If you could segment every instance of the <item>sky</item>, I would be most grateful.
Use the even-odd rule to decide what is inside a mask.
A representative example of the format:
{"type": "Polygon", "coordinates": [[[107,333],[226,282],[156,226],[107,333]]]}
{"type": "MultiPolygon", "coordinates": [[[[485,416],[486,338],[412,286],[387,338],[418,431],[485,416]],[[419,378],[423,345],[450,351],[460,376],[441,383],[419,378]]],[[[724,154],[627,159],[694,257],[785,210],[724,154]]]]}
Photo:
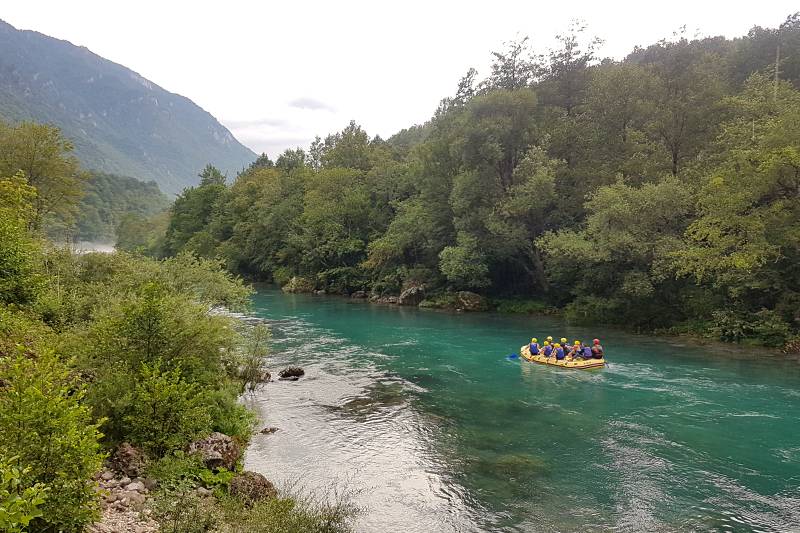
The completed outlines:
{"type": "Polygon", "coordinates": [[[775,27],[800,8],[796,0],[763,0],[759,2],[688,0],[653,2],[641,0],[495,1],[406,0],[402,2],[285,0],[279,3],[263,0],[192,1],[174,0],[119,2],[104,0],[1,0],[0,18],[20,29],[31,29],[86,47],[101,56],[124,65],[166,89],[187,96],[221,121],[240,141],[255,151],[275,156],[287,148],[307,147],[313,138],[341,130],[353,119],[371,135],[389,136],[406,127],[429,120],[441,99],[454,93],[459,80],[471,66],[487,75],[492,50],[502,50],[504,42],[528,35],[536,51],[546,52],[555,42],[555,35],[568,29],[572,20],[581,19],[587,26],[587,33],[605,40],[598,55],[621,59],[636,45],[646,45],[671,36],[685,24],[689,36],[743,36],[753,25],[775,27]]]}

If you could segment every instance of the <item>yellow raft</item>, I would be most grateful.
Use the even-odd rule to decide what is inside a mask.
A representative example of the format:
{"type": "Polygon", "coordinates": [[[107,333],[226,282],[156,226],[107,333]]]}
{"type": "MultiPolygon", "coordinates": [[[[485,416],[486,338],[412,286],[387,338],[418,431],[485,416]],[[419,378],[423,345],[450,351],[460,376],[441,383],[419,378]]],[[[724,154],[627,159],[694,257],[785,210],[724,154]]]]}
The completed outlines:
{"type": "Polygon", "coordinates": [[[529,345],[525,345],[520,348],[520,356],[531,362],[571,369],[583,369],[602,368],[605,364],[605,359],[572,360],[558,360],[554,357],[548,358],[542,355],[531,355],[529,345]]]}

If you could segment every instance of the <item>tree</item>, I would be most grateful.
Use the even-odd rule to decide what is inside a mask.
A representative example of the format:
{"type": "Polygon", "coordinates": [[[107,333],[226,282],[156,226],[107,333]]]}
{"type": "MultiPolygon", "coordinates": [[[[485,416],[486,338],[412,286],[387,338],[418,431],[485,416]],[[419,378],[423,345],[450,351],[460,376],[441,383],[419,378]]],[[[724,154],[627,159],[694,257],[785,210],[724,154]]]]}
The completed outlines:
{"type": "Polygon", "coordinates": [[[674,286],[674,279],[670,274],[671,254],[681,246],[681,238],[690,221],[693,208],[692,192],[675,178],[670,177],[658,182],[632,187],[621,182],[599,188],[586,203],[587,218],[583,229],[547,233],[536,242],[544,253],[548,274],[556,294],[570,293],[577,299],[568,307],[570,317],[577,319],[590,319],[614,323],[645,324],[665,324],[681,316],[684,309],[680,291],[674,286]]]}
{"type": "Polygon", "coordinates": [[[75,211],[82,194],[82,186],[89,176],[80,170],[78,160],[72,155],[73,147],[71,142],[62,137],[60,130],[53,126],[24,122],[12,127],[0,124],[0,175],[11,176],[22,171],[32,187],[36,188],[37,195],[33,202],[33,214],[29,222],[30,227],[38,231],[47,223],[58,223],[69,226],[74,222],[75,211]]]}
{"type": "Polygon", "coordinates": [[[227,192],[225,184],[225,178],[215,167],[208,165],[200,175],[202,181],[198,187],[189,187],[176,199],[172,207],[170,220],[167,229],[164,244],[165,254],[173,255],[185,250],[194,251],[205,256],[213,255],[216,244],[207,230],[213,214],[227,192]]]}
{"type": "Polygon", "coordinates": [[[98,496],[91,478],[101,467],[103,456],[100,452],[98,425],[92,420],[90,410],[82,402],[86,387],[72,379],[67,368],[49,349],[31,355],[20,349],[16,355],[0,359],[0,370],[3,376],[3,385],[0,389],[0,448],[7,457],[15,457],[14,465],[22,472],[21,482],[24,487],[38,486],[48,489],[47,499],[39,506],[43,516],[34,520],[30,529],[36,531],[80,531],[98,515],[98,496]]]}
{"type": "Polygon", "coordinates": [[[33,301],[41,288],[43,280],[38,271],[40,251],[39,243],[31,236],[27,228],[31,219],[35,216],[34,204],[36,197],[36,190],[28,184],[21,171],[11,178],[0,179],[0,304],[27,304],[33,301]]]}
{"type": "Polygon", "coordinates": [[[725,124],[711,160],[718,162],[707,176],[698,198],[699,218],[690,225],[686,233],[686,246],[674,254],[676,270],[679,274],[693,276],[698,283],[710,283],[722,292],[728,303],[727,309],[743,314],[752,314],[764,309],[775,309],[784,321],[791,323],[799,321],[800,284],[800,171],[800,93],[785,83],[780,84],[776,95],[772,79],[756,74],[747,83],[743,94],[731,100],[735,117],[725,124]]]}
{"type": "Polygon", "coordinates": [[[723,73],[723,64],[719,55],[703,50],[699,43],[689,42],[682,36],[677,42],[662,41],[642,52],[642,64],[649,66],[654,74],[651,99],[654,104],[651,120],[647,127],[649,134],[663,146],[669,156],[669,171],[677,177],[685,160],[699,153],[700,149],[715,137],[717,125],[721,122],[722,100],[727,91],[723,73]]]}
{"type": "MultiPolygon", "coordinates": [[[[492,52],[493,60],[491,67],[491,74],[481,85],[482,92],[487,92],[496,89],[515,90],[529,87],[539,74],[541,67],[529,48],[528,42],[529,38],[527,36],[515,41],[504,43],[506,50],[501,52],[492,52]]],[[[467,91],[475,74],[471,69],[458,87],[467,91]]]]}
{"type": "Polygon", "coordinates": [[[370,169],[369,150],[369,138],[367,133],[352,120],[347,127],[339,133],[326,137],[324,144],[324,149],[321,156],[322,167],[331,168],[335,167],[365,170],[370,169]]]}
{"type": "Polygon", "coordinates": [[[226,180],[226,176],[221,173],[217,168],[208,163],[198,176],[201,178],[200,187],[215,185],[225,185],[226,180]]]}

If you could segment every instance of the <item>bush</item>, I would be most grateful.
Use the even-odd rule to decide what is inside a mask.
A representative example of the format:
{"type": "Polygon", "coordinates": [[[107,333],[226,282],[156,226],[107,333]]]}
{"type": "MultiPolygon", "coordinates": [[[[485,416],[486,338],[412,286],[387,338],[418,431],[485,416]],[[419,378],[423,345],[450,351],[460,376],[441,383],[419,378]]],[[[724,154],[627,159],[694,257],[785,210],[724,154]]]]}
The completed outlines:
{"type": "Polygon", "coordinates": [[[0,448],[6,454],[17,457],[16,466],[20,469],[22,486],[33,487],[38,483],[48,490],[48,497],[40,508],[43,516],[35,519],[33,529],[43,531],[79,531],[97,516],[98,504],[92,476],[101,468],[103,456],[100,452],[98,440],[101,436],[88,408],[82,404],[84,388],[70,378],[68,370],[49,350],[33,355],[21,351],[17,355],[0,359],[0,372],[3,376],[4,385],[0,390],[0,448]]]}
{"type": "Polygon", "coordinates": [[[537,300],[508,299],[493,301],[496,311],[501,313],[516,314],[552,314],[558,311],[557,309],[543,301],[537,300]]]}
{"type": "Polygon", "coordinates": [[[790,337],[790,326],[774,311],[764,309],[756,313],[747,313],[739,311],[714,311],[711,333],[721,340],[729,342],[741,342],[745,340],[753,343],[771,347],[783,347],[790,337]]]}
{"type": "Polygon", "coordinates": [[[238,397],[241,390],[236,383],[231,382],[222,385],[220,389],[205,391],[201,401],[202,408],[210,418],[212,431],[216,431],[232,437],[244,444],[249,441],[257,416],[238,401],[238,397]]]}
{"type": "Polygon", "coordinates": [[[124,433],[131,442],[143,448],[146,453],[159,458],[169,451],[181,448],[194,439],[211,430],[211,418],[203,407],[203,398],[196,384],[186,382],[181,376],[180,369],[162,370],[161,361],[150,364],[143,364],[126,413],[123,416],[124,433]]]}
{"type": "Polygon", "coordinates": [[[0,458],[0,531],[11,533],[17,533],[25,531],[33,519],[42,517],[42,512],[39,508],[45,501],[47,490],[42,484],[37,483],[32,486],[23,486],[22,477],[30,473],[30,468],[21,469],[13,464],[18,459],[14,457],[7,461],[0,458]]]}
{"type": "Polygon", "coordinates": [[[113,364],[123,364],[133,369],[139,369],[142,363],[151,364],[161,358],[163,368],[180,368],[184,379],[213,386],[219,382],[220,375],[225,373],[226,358],[233,351],[236,335],[228,318],[218,315],[209,315],[207,309],[184,296],[170,293],[163,285],[151,283],[143,286],[134,294],[108,302],[103,309],[95,313],[95,320],[88,327],[87,331],[78,333],[72,341],[71,348],[80,354],[80,364],[90,368],[100,368],[113,364]]]}
{"type": "Polygon", "coordinates": [[[567,305],[564,311],[565,318],[571,323],[584,324],[602,324],[619,323],[623,321],[621,311],[622,307],[622,302],[616,299],[591,296],[581,296],[574,301],[567,305]]]}

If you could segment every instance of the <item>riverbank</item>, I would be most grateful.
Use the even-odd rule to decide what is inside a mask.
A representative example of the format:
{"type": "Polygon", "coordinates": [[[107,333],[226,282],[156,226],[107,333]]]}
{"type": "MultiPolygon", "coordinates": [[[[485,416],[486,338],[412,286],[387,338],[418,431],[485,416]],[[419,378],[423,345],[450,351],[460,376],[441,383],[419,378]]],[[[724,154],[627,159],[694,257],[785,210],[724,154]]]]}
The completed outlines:
{"type": "MultiPolygon", "coordinates": [[[[317,297],[327,297],[344,299],[354,303],[358,303],[394,307],[406,307],[458,314],[467,313],[491,313],[510,316],[550,317],[565,319],[563,310],[549,305],[539,300],[488,298],[466,291],[445,294],[435,293],[431,295],[415,292],[417,299],[403,298],[399,295],[381,296],[360,291],[347,295],[326,293],[326,291],[295,290],[290,288],[286,293],[295,294],[308,294],[317,297]]],[[[726,342],[698,332],[698,328],[658,328],[644,332],[641,327],[627,328],[618,324],[606,324],[584,320],[573,325],[595,329],[595,336],[603,336],[602,332],[610,329],[623,331],[645,337],[657,337],[667,341],[684,343],[689,346],[711,348],[717,353],[726,354],[732,357],[765,357],[784,358],[800,361],[800,344],[796,341],[779,348],[744,342],[738,343],[726,342]]],[[[256,283],[256,287],[279,289],[277,285],[256,283]]]]}

